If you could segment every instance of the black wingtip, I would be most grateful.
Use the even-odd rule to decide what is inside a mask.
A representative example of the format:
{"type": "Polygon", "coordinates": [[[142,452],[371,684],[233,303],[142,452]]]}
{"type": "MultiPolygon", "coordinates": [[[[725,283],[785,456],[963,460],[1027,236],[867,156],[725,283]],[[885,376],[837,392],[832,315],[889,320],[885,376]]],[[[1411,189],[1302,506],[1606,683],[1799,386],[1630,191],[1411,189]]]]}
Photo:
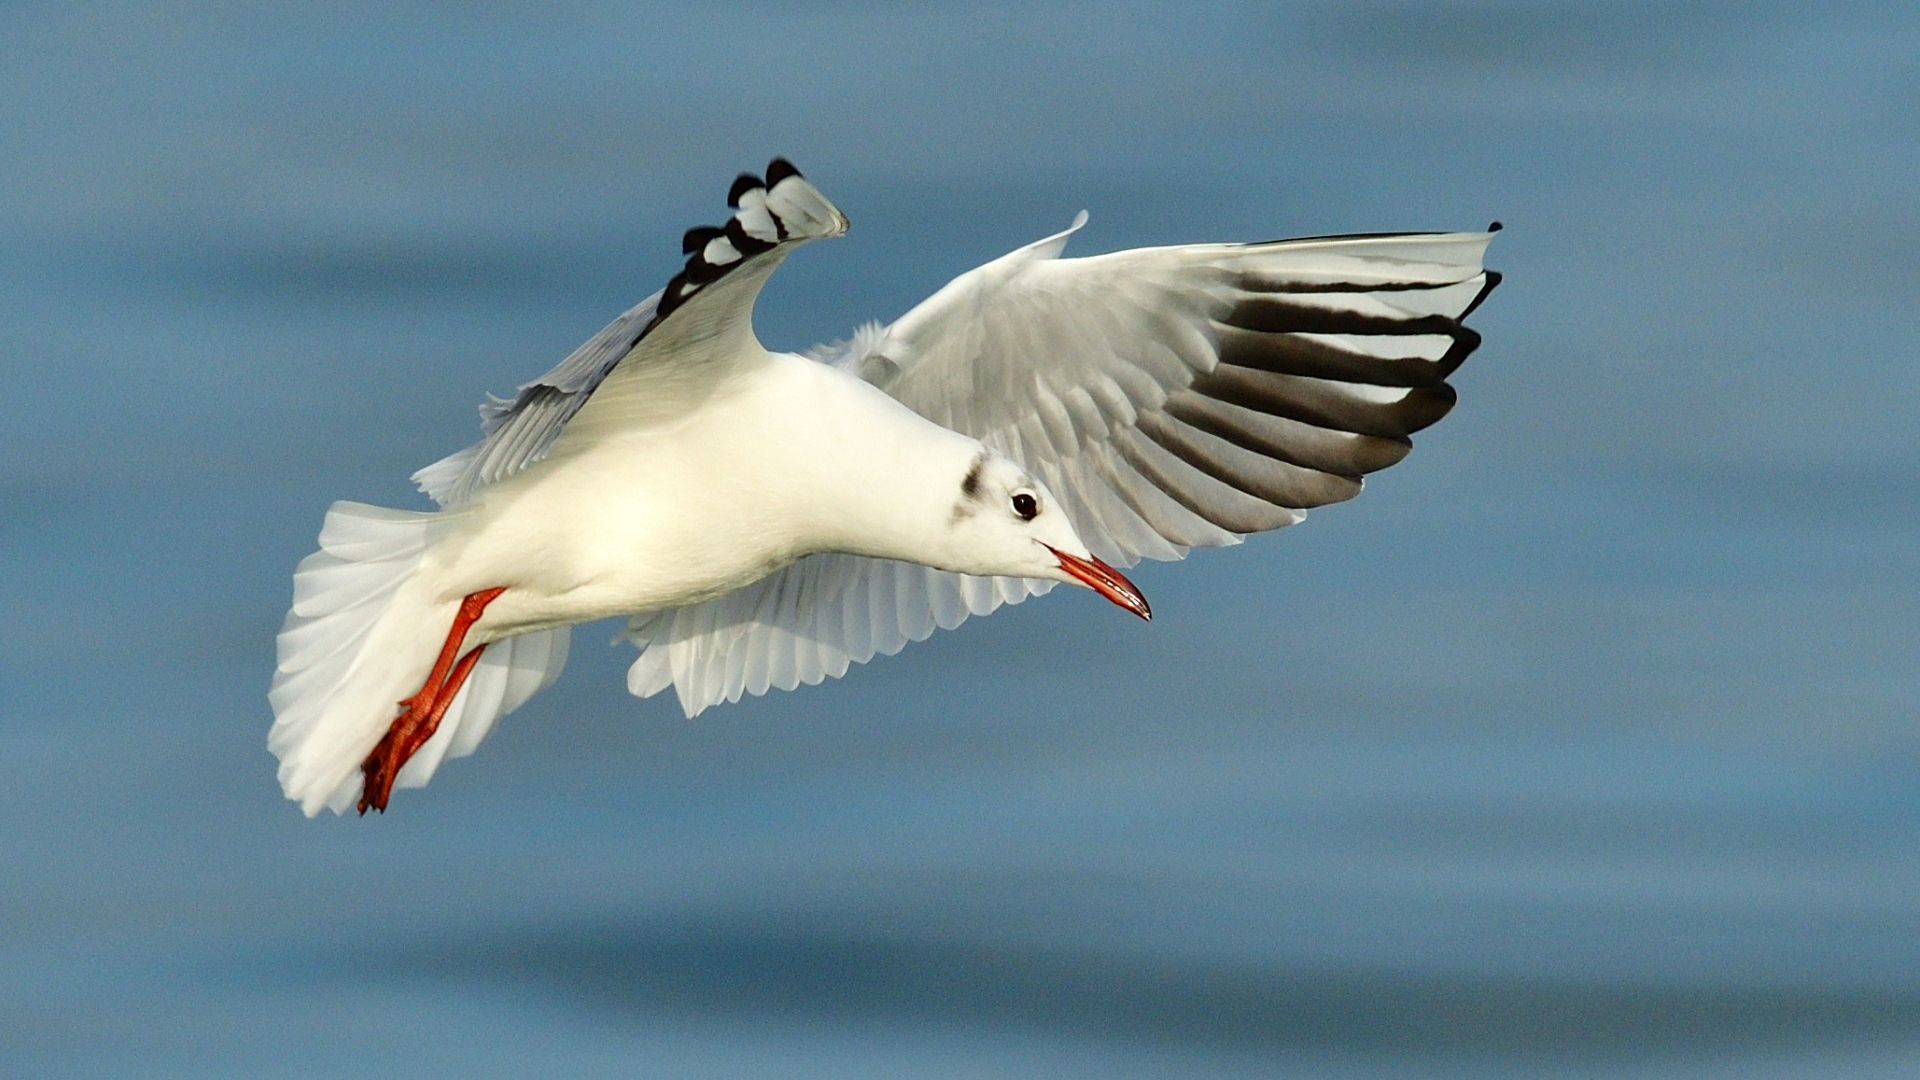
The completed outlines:
{"type": "Polygon", "coordinates": [[[1489,269],[1484,271],[1485,282],[1480,292],[1457,317],[1462,321],[1473,313],[1503,280],[1503,275],[1498,271],[1489,269]]]}
{"type": "Polygon", "coordinates": [[[752,190],[770,186],[759,177],[749,173],[741,173],[736,179],[729,191],[727,205],[731,208],[739,208],[739,199],[752,190]]]}
{"type": "Polygon", "coordinates": [[[772,188],[788,177],[802,177],[800,171],[789,161],[782,157],[774,157],[767,166],[765,184],[768,188],[772,188]]]}
{"type": "Polygon", "coordinates": [[[703,249],[710,241],[726,234],[725,230],[719,227],[702,225],[688,229],[683,235],[682,254],[692,254],[703,249]]]}
{"type": "MultiPolygon", "coordinates": [[[[776,246],[776,242],[764,240],[748,234],[737,216],[729,219],[725,227],[721,232],[734,249],[744,257],[750,257],[771,249],[776,246]]],[[[778,227],[779,217],[769,213],[778,227]]]]}
{"type": "Polygon", "coordinates": [[[1486,231],[1491,233],[1501,231],[1504,227],[1502,222],[1495,220],[1490,223],[1486,231]]]}
{"type": "MultiPolygon", "coordinates": [[[[754,256],[769,251],[790,238],[786,221],[771,207],[764,204],[764,196],[752,215],[760,236],[747,231],[749,227],[739,214],[732,215],[723,226],[702,225],[686,230],[682,238],[682,253],[689,257],[682,270],[670,280],[658,301],[653,318],[643,327],[634,343],[696,293],[754,256]],[[723,241],[733,252],[716,251],[719,262],[709,262],[705,251],[716,241],[723,241]],[[769,221],[775,235],[770,239],[765,234],[769,221]]],[[[767,189],[801,173],[786,158],[776,157],[769,163],[766,180],[751,173],[739,173],[728,192],[727,205],[738,212],[747,194],[767,189]]]]}

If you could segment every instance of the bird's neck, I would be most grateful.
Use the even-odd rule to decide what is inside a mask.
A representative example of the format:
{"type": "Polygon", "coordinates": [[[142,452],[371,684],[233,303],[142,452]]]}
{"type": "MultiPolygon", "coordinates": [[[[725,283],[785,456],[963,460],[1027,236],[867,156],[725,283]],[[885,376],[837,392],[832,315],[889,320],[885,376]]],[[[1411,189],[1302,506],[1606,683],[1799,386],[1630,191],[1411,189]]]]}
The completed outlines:
{"type": "Polygon", "coordinates": [[[942,566],[952,562],[956,553],[945,550],[951,531],[945,526],[958,498],[960,481],[983,448],[976,440],[949,430],[921,417],[873,386],[836,369],[797,357],[775,357],[775,364],[785,368],[778,381],[793,384],[791,401],[805,401],[805,411],[790,409],[783,414],[798,425],[793,445],[808,459],[799,470],[802,486],[788,493],[804,539],[802,554],[828,550],[942,566]]]}

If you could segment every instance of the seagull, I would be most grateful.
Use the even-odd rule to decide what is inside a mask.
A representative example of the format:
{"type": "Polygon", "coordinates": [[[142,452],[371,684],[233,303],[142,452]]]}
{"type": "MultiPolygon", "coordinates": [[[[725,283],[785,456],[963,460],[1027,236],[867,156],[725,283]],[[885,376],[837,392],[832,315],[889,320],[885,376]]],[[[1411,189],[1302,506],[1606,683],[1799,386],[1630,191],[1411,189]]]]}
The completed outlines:
{"type": "Polygon", "coordinates": [[[639,652],[626,681],[641,698],[673,688],[688,717],[720,702],[811,684],[1063,582],[1087,587],[1145,620],[1150,605],[1119,569],[1300,522],[1306,509],[1354,497],[1365,475],[1402,460],[1414,434],[1451,410],[1456,392],[1446,381],[1482,340],[1462,323],[1501,280],[1481,263],[1493,232],[1378,234],[1144,248],[1075,259],[1060,254],[1087,218],[959,276],[896,321],[802,355],[766,351],[752,331],[752,307],[767,278],[801,243],[844,234],[849,220],[785,158],[732,183],[727,222],[685,232],[681,272],[514,396],[481,405],[483,440],[413,475],[440,509],[420,513],[342,501],[328,508],[314,553],[298,564],[269,695],[275,718],[268,739],[284,794],[306,813],[386,810],[393,789],[425,785],[444,759],[471,754],[498,721],[560,675],[572,624],[621,615],[639,652]]]}

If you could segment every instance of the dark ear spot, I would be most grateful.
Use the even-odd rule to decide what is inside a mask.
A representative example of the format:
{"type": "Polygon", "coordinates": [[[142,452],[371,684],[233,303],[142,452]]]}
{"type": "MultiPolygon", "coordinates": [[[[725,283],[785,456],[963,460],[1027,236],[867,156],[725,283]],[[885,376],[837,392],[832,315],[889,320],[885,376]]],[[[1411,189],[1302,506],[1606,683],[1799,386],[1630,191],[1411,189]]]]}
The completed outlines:
{"type": "Polygon", "coordinates": [[[975,459],[962,481],[961,486],[961,491],[964,496],[970,499],[978,497],[980,490],[984,467],[987,461],[986,455],[982,454],[975,459]]]}

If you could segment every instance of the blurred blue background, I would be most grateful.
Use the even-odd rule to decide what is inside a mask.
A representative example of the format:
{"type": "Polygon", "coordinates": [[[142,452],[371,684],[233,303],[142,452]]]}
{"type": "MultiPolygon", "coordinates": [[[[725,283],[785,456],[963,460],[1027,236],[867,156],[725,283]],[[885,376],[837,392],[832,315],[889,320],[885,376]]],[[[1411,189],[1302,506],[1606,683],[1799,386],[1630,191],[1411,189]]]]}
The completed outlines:
{"type": "Polygon", "coordinates": [[[752,1077],[1887,1077],[1920,1075],[1920,345],[1920,12],[1909,4],[1517,2],[1116,5],[1037,0],[1007,5],[9,3],[0,8],[0,686],[0,1074],[42,1077],[752,1077]],[[760,305],[768,345],[795,349],[901,313],[952,275],[1093,211],[1071,254],[1153,243],[1507,223],[1489,258],[1508,281],[1474,319],[1487,344],[1457,376],[1461,405],[1360,499],[1244,546],[1138,572],[1160,616],[1149,628],[1076,591],[981,619],[827,685],[683,718],[670,699],[628,699],[610,625],[580,629],[567,676],[383,818],[306,821],[276,790],[264,695],[292,570],[336,497],[421,508],[405,476],[475,437],[475,403],[537,374],[676,270],[679,231],[718,218],[729,179],[788,154],[853,218],[853,233],[792,259],[760,305]]]}

